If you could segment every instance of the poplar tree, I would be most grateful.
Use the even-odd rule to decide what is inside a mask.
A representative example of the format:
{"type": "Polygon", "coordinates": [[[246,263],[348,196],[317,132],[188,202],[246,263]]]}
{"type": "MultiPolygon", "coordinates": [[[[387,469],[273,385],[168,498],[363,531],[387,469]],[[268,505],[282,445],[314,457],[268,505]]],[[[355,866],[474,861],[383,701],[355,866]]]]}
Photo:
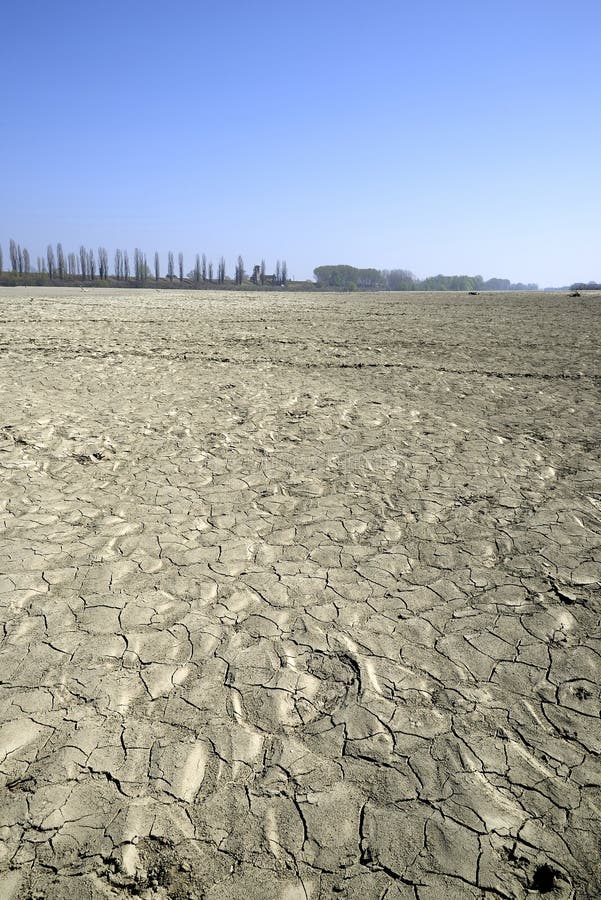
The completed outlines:
{"type": "Polygon", "coordinates": [[[237,263],[235,270],[235,283],[241,285],[243,281],[244,277],[244,265],[242,257],[239,254],[238,258],[237,263]]]}
{"type": "Polygon", "coordinates": [[[135,248],[134,255],[134,277],[137,284],[143,285],[145,277],[145,261],[143,253],[139,248],[135,248]]]}
{"type": "Polygon", "coordinates": [[[86,279],[88,271],[88,257],[87,252],[84,246],[80,245],[79,251],[80,271],[81,276],[82,280],[86,279]]]}
{"type": "Polygon", "coordinates": [[[49,244],[47,247],[46,259],[47,257],[48,274],[50,279],[53,279],[55,274],[55,259],[53,247],[49,244]]]}
{"type": "Polygon", "coordinates": [[[105,248],[101,246],[98,249],[98,262],[99,278],[102,280],[108,280],[108,254],[105,248]]]}
{"type": "Polygon", "coordinates": [[[10,259],[11,271],[16,274],[18,265],[17,252],[17,246],[15,241],[11,238],[9,242],[9,257],[10,259]]]}
{"type": "Polygon", "coordinates": [[[57,269],[59,279],[63,279],[65,275],[65,262],[62,244],[59,242],[56,249],[57,269]]]}

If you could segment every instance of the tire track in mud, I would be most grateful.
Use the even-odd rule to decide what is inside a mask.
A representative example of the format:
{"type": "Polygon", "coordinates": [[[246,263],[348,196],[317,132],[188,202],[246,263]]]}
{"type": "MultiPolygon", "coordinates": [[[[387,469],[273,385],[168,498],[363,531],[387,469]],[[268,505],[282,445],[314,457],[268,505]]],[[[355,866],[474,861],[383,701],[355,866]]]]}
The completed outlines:
{"type": "MultiPolygon", "coordinates": [[[[489,378],[506,379],[566,380],[570,381],[589,380],[601,382],[601,374],[581,372],[571,373],[523,372],[515,371],[498,371],[482,369],[457,369],[439,366],[396,362],[345,362],[323,361],[313,363],[269,357],[248,359],[206,355],[190,351],[180,352],[169,352],[160,347],[150,348],[146,351],[129,349],[111,351],[86,348],[59,350],[55,347],[36,345],[31,347],[23,345],[18,348],[18,352],[47,355],[59,359],[76,359],[82,357],[97,359],[114,358],[119,359],[127,357],[154,358],[158,355],[166,359],[177,361],[194,360],[211,363],[225,363],[233,365],[261,367],[267,365],[306,369],[394,369],[466,376],[470,375],[489,378]]],[[[14,345],[0,345],[0,351],[5,350],[16,353],[14,345]]],[[[283,344],[290,342],[278,341],[283,344]]]]}

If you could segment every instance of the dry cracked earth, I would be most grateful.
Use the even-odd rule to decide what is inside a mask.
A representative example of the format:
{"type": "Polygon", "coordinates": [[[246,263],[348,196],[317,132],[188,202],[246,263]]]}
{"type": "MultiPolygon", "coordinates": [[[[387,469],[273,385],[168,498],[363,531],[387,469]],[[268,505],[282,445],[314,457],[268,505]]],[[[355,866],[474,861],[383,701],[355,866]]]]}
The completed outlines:
{"type": "Polygon", "coordinates": [[[1,290],[0,497],[0,897],[4,900],[127,898],[464,900],[474,898],[599,898],[600,894],[601,416],[601,295],[568,300],[565,295],[345,295],[74,291],[1,290]]]}

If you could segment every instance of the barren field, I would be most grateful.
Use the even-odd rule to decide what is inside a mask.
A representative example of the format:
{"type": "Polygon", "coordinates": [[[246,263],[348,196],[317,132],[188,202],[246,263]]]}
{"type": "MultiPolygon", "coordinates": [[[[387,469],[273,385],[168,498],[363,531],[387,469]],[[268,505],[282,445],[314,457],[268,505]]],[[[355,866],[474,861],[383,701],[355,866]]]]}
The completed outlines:
{"type": "Polygon", "coordinates": [[[52,290],[0,288],[0,469],[0,899],[5,900],[127,898],[231,900],[467,900],[474,898],[596,898],[600,897],[601,449],[601,296],[567,300],[566,295],[270,294],[52,290]]]}

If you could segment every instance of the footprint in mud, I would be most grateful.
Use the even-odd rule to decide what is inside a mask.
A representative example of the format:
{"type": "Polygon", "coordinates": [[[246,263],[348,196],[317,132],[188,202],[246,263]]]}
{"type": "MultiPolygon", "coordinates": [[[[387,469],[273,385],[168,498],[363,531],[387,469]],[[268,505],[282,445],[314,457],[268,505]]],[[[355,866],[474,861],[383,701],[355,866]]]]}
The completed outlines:
{"type": "Polygon", "coordinates": [[[242,670],[237,672],[229,685],[235,689],[236,699],[236,718],[255,728],[274,734],[285,730],[300,728],[338,711],[350,700],[356,700],[361,688],[361,678],[358,664],[344,653],[330,654],[319,651],[312,651],[308,655],[297,657],[293,666],[285,665],[272,672],[259,684],[244,683],[246,673],[242,670]]]}
{"type": "Polygon", "coordinates": [[[309,656],[307,662],[307,671],[321,681],[321,688],[319,698],[320,714],[331,714],[341,708],[350,696],[355,700],[361,690],[361,673],[358,663],[347,654],[343,653],[326,654],[320,651],[313,651],[309,656]]]}

